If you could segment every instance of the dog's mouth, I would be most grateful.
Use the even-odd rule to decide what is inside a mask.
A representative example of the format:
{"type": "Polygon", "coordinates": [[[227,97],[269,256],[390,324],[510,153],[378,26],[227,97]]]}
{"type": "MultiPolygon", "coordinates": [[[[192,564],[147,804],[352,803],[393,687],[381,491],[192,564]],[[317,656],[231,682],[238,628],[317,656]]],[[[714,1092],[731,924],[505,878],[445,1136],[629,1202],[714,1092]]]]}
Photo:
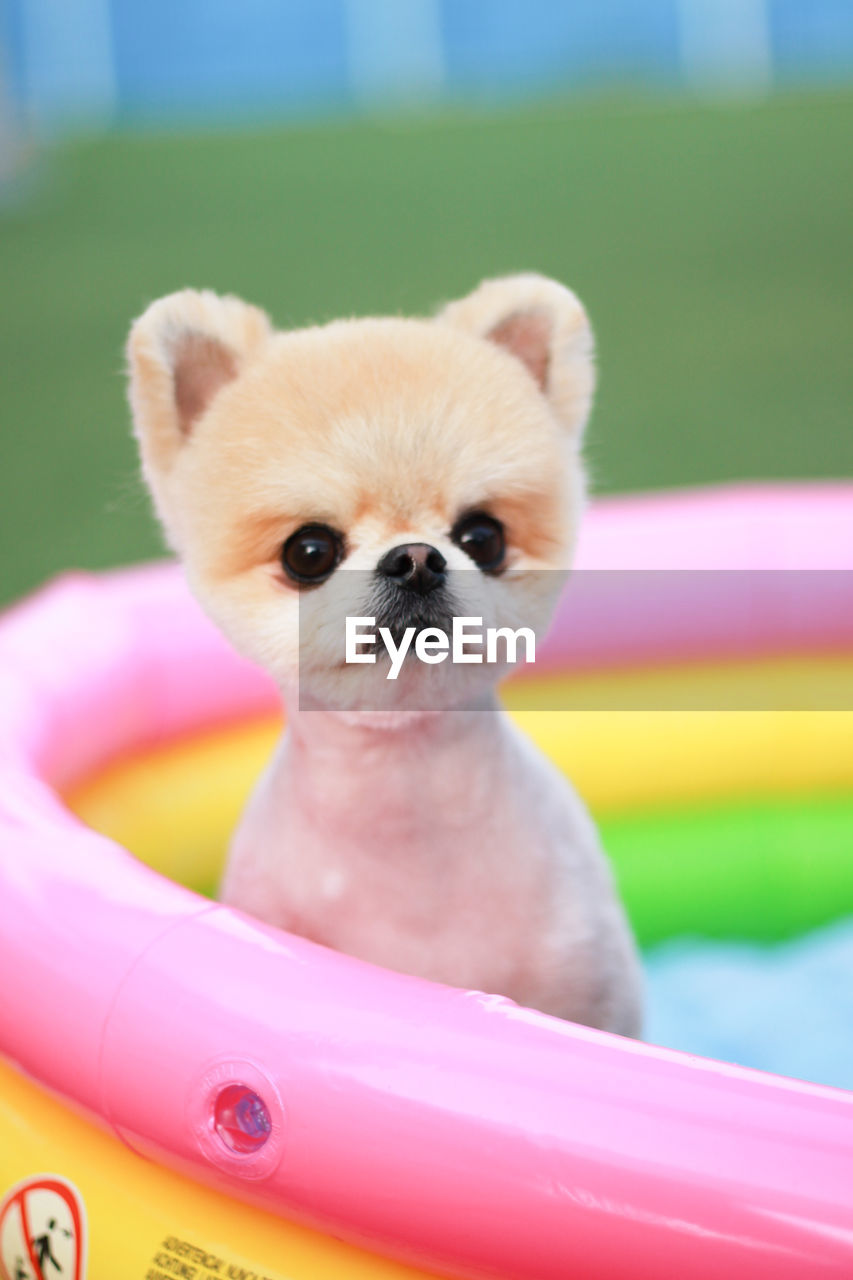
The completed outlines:
{"type": "MultiPolygon", "coordinates": [[[[376,639],[372,647],[373,652],[384,652],[386,646],[379,634],[380,629],[390,636],[396,647],[403,642],[406,632],[413,628],[416,634],[428,628],[434,628],[448,634],[452,631],[454,615],[458,609],[449,592],[443,587],[424,596],[404,590],[393,584],[376,589],[368,611],[376,620],[376,639]]],[[[371,647],[366,645],[365,652],[371,652],[371,647]]]]}

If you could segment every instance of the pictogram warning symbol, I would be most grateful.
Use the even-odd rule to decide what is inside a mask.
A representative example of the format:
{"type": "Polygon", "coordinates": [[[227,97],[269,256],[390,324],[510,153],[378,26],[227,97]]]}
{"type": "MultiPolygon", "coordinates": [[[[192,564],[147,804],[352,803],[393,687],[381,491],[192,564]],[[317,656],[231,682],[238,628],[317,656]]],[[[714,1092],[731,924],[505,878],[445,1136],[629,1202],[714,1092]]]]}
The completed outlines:
{"type": "Polygon", "coordinates": [[[16,1183],[0,1202],[0,1280],[85,1280],[86,1217],[82,1196],[72,1184],[57,1175],[37,1175],[16,1183]]]}

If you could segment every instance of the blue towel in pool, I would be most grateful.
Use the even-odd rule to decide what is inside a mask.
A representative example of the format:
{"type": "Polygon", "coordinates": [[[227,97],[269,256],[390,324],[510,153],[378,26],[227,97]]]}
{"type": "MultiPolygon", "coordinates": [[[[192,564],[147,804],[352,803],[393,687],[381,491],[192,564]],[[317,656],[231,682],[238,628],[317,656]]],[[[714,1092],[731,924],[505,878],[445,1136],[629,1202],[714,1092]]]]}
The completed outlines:
{"type": "Polygon", "coordinates": [[[789,942],[768,945],[689,938],[674,939],[648,950],[644,955],[647,984],[647,1011],[644,1040],[772,1072],[853,1090],[853,915],[789,942]]]}

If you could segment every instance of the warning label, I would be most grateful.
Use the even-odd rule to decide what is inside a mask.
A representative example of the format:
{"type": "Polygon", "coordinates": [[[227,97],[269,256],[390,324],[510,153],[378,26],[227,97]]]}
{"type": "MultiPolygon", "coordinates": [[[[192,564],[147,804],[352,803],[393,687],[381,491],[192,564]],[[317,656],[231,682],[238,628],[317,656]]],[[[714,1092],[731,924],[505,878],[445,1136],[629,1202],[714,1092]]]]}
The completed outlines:
{"type": "MultiPolygon", "coordinates": [[[[82,1197],[71,1183],[55,1175],[38,1175],[15,1185],[0,1202],[0,1280],[86,1280],[86,1215],[82,1197]]],[[[164,1238],[155,1253],[143,1280],[283,1280],[280,1275],[274,1276],[226,1258],[186,1240],[171,1235],[164,1238]]]]}
{"type": "Polygon", "coordinates": [[[227,1260],[185,1240],[170,1236],[164,1239],[145,1276],[145,1280],[214,1280],[278,1280],[273,1277],[227,1260]]]}
{"type": "Polygon", "coordinates": [[[0,1203],[0,1280],[85,1280],[86,1264],[86,1213],[80,1193],[69,1181],[56,1175],[36,1175],[16,1184],[0,1203]]]}

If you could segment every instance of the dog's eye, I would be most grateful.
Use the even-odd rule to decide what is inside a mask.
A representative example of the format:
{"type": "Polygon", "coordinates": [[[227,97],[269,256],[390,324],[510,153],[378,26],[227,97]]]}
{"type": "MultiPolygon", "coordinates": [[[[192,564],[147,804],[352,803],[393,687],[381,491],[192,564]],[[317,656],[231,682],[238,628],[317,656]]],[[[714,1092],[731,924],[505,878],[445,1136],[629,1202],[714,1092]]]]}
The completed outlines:
{"type": "Polygon", "coordinates": [[[330,576],[343,558],[343,541],[340,534],[323,524],[307,524],[298,529],[285,543],[282,550],[282,564],[286,574],[295,582],[305,584],[318,584],[330,576]]]}
{"type": "Polygon", "coordinates": [[[456,523],[451,534],[452,539],[483,571],[494,572],[501,568],[505,557],[505,538],[503,526],[498,520],[484,513],[472,513],[464,516],[456,523]]]}

